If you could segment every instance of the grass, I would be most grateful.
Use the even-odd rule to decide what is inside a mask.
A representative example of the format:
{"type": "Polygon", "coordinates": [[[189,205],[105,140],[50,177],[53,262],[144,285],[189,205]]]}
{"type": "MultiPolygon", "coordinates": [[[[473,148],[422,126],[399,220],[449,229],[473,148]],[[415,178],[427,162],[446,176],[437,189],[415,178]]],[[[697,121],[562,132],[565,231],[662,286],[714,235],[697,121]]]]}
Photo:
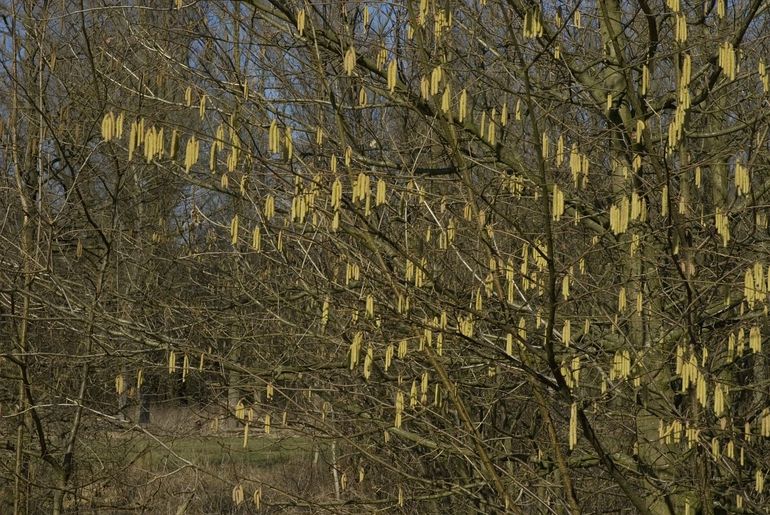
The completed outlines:
{"type": "Polygon", "coordinates": [[[334,492],[329,460],[331,452],[327,441],[314,439],[284,428],[277,428],[267,436],[259,427],[253,430],[244,449],[242,427],[224,427],[213,432],[207,418],[185,410],[166,410],[153,418],[153,425],[144,427],[144,432],[136,430],[94,433],[92,438],[82,440],[79,474],[84,478],[78,490],[79,501],[71,503],[84,513],[114,514],[122,513],[127,509],[148,513],[176,513],[181,505],[186,515],[254,513],[253,502],[236,507],[231,499],[234,485],[242,485],[249,500],[257,488],[261,487],[264,504],[262,511],[268,513],[285,512],[284,508],[268,509],[269,503],[283,503],[298,499],[329,500],[334,492]],[[319,450],[318,461],[314,463],[315,448],[319,450]]]}
{"type": "Polygon", "coordinates": [[[83,495],[78,504],[83,513],[115,514],[123,512],[115,507],[128,507],[148,513],[175,513],[188,497],[190,503],[183,512],[187,515],[253,513],[253,505],[237,507],[232,503],[232,490],[235,484],[244,485],[248,499],[261,484],[265,502],[288,502],[296,495],[301,499],[326,498],[332,490],[331,473],[328,465],[329,449],[321,442],[318,465],[313,465],[313,440],[303,436],[280,434],[252,434],[245,449],[242,435],[229,432],[217,434],[181,434],[177,436],[140,434],[113,436],[106,441],[91,442],[90,464],[81,470],[89,476],[103,475],[99,481],[89,482],[78,492],[83,495]],[[183,460],[189,461],[194,467],[187,467],[183,460]]]}
{"type": "Polygon", "coordinates": [[[243,447],[243,438],[239,436],[199,436],[178,438],[164,443],[168,449],[148,437],[146,441],[147,454],[143,458],[143,464],[156,466],[162,463],[170,465],[179,464],[174,454],[197,465],[204,466],[218,466],[236,464],[267,468],[284,463],[296,458],[307,457],[308,461],[312,459],[312,442],[308,439],[297,437],[271,437],[265,436],[251,437],[246,448],[243,447]]]}

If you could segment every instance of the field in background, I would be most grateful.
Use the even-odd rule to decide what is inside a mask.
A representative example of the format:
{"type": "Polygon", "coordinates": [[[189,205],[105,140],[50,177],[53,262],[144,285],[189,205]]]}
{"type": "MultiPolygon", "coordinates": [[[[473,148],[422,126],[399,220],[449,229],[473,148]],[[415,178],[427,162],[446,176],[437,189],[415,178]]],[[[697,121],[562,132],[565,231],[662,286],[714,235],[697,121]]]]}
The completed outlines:
{"type": "Polygon", "coordinates": [[[328,444],[279,427],[272,428],[269,435],[264,434],[262,426],[255,423],[244,448],[243,426],[214,424],[192,409],[175,408],[154,411],[151,424],[141,430],[134,427],[130,430],[104,432],[100,438],[90,438],[82,444],[80,477],[100,477],[98,482],[80,485],[77,494],[80,499],[77,507],[80,513],[183,513],[187,514],[268,513],[303,511],[301,507],[305,500],[334,500],[334,486],[328,444]],[[238,484],[243,488],[244,502],[238,506],[233,500],[233,490],[238,484]],[[254,503],[254,492],[261,489],[260,511],[254,503]]]}

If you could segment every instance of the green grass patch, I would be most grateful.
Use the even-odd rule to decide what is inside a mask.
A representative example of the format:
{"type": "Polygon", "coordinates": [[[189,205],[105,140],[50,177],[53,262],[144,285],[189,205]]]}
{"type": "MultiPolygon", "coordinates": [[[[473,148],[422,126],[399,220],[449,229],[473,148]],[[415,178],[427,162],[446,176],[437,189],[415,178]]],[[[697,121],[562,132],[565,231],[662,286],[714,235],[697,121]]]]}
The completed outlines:
{"type": "MultiPolygon", "coordinates": [[[[249,438],[247,447],[243,448],[243,437],[234,435],[188,436],[174,438],[162,437],[157,439],[146,435],[125,440],[114,440],[104,446],[100,445],[92,446],[92,456],[97,455],[112,462],[132,463],[146,470],[170,469],[182,466],[186,460],[197,466],[216,468],[235,466],[266,469],[292,461],[306,461],[310,463],[313,458],[313,444],[311,439],[300,437],[253,435],[249,438]]],[[[321,442],[321,455],[326,456],[326,446],[321,442]]]]}
{"type": "MultiPolygon", "coordinates": [[[[294,458],[305,456],[310,460],[312,451],[312,444],[309,440],[300,438],[274,438],[262,436],[250,438],[247,447],[243,448],[243,438],[226,436],[198,437],[183,438],[168,442],[164,442],[172,451],[180,457],[199,465],[217,465],[240,464],[263,467],[271,467],[288,461],[294,458]]],[[[166,460],[178,461],[170,451],[156,444],[149,453],[151,462],[166,460]]]]}

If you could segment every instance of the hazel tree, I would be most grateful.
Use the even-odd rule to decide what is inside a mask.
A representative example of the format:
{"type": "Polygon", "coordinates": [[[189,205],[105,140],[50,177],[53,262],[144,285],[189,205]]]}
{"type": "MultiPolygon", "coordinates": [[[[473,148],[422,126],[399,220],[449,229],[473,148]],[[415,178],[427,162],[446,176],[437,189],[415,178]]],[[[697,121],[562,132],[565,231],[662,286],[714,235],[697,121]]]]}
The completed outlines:
{"type": "MultiPolygon", "coordinates": [[[[309,496],[248,472],[224,479],[242,509],[508,513],[592,512],[601,509],[655,514],[757,512],[764,506],[770,430],[767,349],[762,350],[770,284],[768,257],[768,10],[762,0],[689,2],[422,0],[389,2],[249,0],[216,4],[176,2],[171,7],[137,3],[113,9],[99,3],[70,18],[66,6],[8,5],[19,25],[5,24],[13,45],[3,45],[4,81],[13,94],[4,104],[3,142],[5,223],[3,312],[12,349],[4,355],[3,371],[18,383],[2,395],[15,406],[5,422],[17,437],[8,446],[18,513],[25,499],[52,504],[57,513],[94,478],[67,467],[90,460],[76,444],[104,421],[144,433],[114,413],[153,389],[199,389],[190,402],[213,406],[212,425],[229,425],[247,439],[284,430],[330,445],[333,475],[326,495],[309,496]],[[53,384],[45,375],[63,356],[80,367],[61,367],[53,384]]],[[[205,462],[184,465],[205,473],[205,462]]]]}

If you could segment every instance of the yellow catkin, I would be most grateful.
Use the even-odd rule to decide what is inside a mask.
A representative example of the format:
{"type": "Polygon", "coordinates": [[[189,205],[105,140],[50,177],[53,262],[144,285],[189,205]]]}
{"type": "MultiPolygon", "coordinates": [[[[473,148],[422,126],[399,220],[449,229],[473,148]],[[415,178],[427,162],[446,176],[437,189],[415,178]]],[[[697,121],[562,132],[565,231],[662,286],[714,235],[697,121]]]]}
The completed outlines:
{"type": "Polygon", "coordinates": [[[610,370],[610,380],[627,379],[630,374],[630,354],[628,350],[621,351],[617,351],[613,357],[613,364],[610,370]]]}
{"type": "Polygon", "coordinates": [[[116,126],[114,114],[110,111],[104,115],[102,122],[101,131],[102,138],[106,141],[110,141],[117,136],[116,126]]]}
{"type": "Polygon", "coordinates": [[[361,332],[357,332],[354,336],[352,342],[350,346],[349,359],[349,367],[352,371],[358,364],[362,341],[363,336],[361,332]]]}
{"type": "Polygon", "coordinates": [[[749,344],[750,348],[753,352],[757,353],[761,352],[762,341],[761,338],[761,331],[759,326],[754,326],[750,328],[749,340],[749,344]]]}
{"type": "Polygon", "coordinates": [[[368,96],[364,87],[359,88],[359,97],[358,101],[359,107],[366,107],[368,102],[368,96]]]}
{"type": "Polygon", "coordinates": [[[562,190],[557,186],[559,185],[554,184],[552,195],[552,216],[554,221],[559,221],[564,212],[564,195],[562,190]]]}
{"type": "Polygon", "coordinates": [[[501,110],[500,119],[500,123],[503,127],[507,125],[508,119],[508,106],[507,102],[504,102],[501,110]]]}
{"type": "Polygon", "coordinates": [[[726,247],[730,239],[729,220],[726,212],[721,208],[717,207],[715,211],[715,224],[717,232],[721,237],[722,235],[723,245],[726,247]]]}
{"type": "Polygon", "coordinates": [[[147,163],[150,163],[155,156],[158,152],[157,145],[158,145],[157,136],[157,132],[154,127],[150,127],[144,132],[144,136],[140,139],[144,142],[144,155],[147,163]]]}
{"type": "Polygon", "coordinates": [[[300,9],[297,13],[296,19],[297,29],[300,36],[303,36],[305,27],[306,18],[306,14],[304,9],[300,9]]]}
{"type": "Polygon", "coordinates": [[[387,74],[387,86],[390,93],[394,93],[397,82],[397,61],[393,58],[388,65],[387,74]]]}
{"type": "Polygon", "coordinates": [[[356,64],[356,52],[353,46],[349,47],[344,56],[343,67],[344,72],[349,76],[353,74],[356,64]]]}
{"type": "Polygon", "coordinates": [[[209,164],[209,168],[212,173],[216,172],[216,166],[217,162],[216,158],[217,154],[217,147],[216,145],[212,143],[210,147],[209,164]]]}
{"type": "Polygon", "coordinates": [[[631,206],[628,197],[624,197],[610,206],[610,226],[613,233],[617,235],[625,233],[628,229],[631,212],[631,206]]]}
{"type": "MultiPolygon", "coordinates": [[[[237,506],[243,503],[244,498],[244,494],[243,487],[239,484],[233,488],[232,493],[232,497],[233,503],[237,506]]],[[[247,437],[247,430],[244,436],[244,447],[246,447],[247,437]]]]}
{"type": "Polygon", "coordinates": [[[744,196],[748,194],[750,190],[750,178],[748,168],[744,164],[739,161],[737,161],[735,165],[735,183],[738,196],[744,196]]]}
{"type": "Polygon", "coordinates": [[[116,393],[119,395],[123,394],[125,390],[125,380],[123,374],[118,374],[115,378],[115,385],[116,393]]]}
{"type": "Polygon", "coordinates": [[[229,154],[227,160],[227,170],[231,173],[235,171],[237,164],[239,151],[237,146],[232,146],[229,154]]]}
{"type": "Polygon", "coordinates": [[[494,120],[494,109],[493,113],[490,119],[487,130],[487,140],[490,146],[496,146],[496,124],[494,120]]]}
{"type": "Polygon", "coordinates": [[[731,81],[735,79],[737,68],[736,57],[736,53],[732,43],[728,41],[726,41],[720,45],[718,57],[718,63],[726,77],[731,81]]]}
{"type": "Polygon", "coordinates": [[[713,406],[714,412],[717,417],[721,417],[724,413],[725,405],[725,398],[726,388],[719,383],[717,383],[715,387],[714,396],[714,404],[713,406]]]}
{"type": "Polygon", "coordinates": [[[199,116],[201,120],[203,120],[205,116],[206,112],[206,106],[207,98],[205,94],[203,94],[200,99],[199,106],[199,116]]]}
{"type": "Polygon", "coordinates": [[[428,77],[422,76],[420,83],[420,88],[421,98],[424,100],[428,100],[430,95],[430,83],[428,77]]]}
{"type": "Polygon", "coordinates": [[[574,449],[577,443],[577,404],[572,402],[570,412],[569,435],[569,445],[570,451],[574,449]]]}
{"type": "Polygon", "coordinates": [[[331,206],[333,210],[337,211],[340,209],[342,196],[342,185],[340,179],[336,178],[332,186],[331,195],[331,206]]]}
{"type": "Polygon", "coordinates": [[[192,135],[188,140],[186,145],[185,154],[185,161],[184,165],[186,174],[190,172],[191,167],[197,163],[199,155],[199,151],[200,145],[198,140],[192,135]]]}
{"type": "Polygon", "coordinates": [[[287,160],[291,160],[293,156],[293,143],[292,130],[290,127],[286,127],[284,131],[284,140],[286,148],[286,156],[287,160]]]}
{"type": "Polygon", "coordinates": [[[764,93],[767,94],[770,90],[770,78],[768,75],[764,59],[759,59],[758,66],[758,74],[761,81],[764,93]]]}
{"type": "Polygon", "coordinates": [[[581,361],[580,357],[577,356],[573,358],[571,366],[571,372],[574,383],[577,388],[580,381],[581,361]]]}
{"type": "Polygon", "coordinates": [[[645,127],[645,123],[643,119],[638,119],[636,123],[635,140],[637,144],[641,143],[643,134],[645,127]]]}
{"type": "Polygon", "coordinates": [[[460,94],[459,100],[458,111],[458,122],[463,123],[467,115],[467,90],[463,89],[460,94]]]}
{"type": "Polygon", "coordinates": [[[420,383],[420,404],[427,405],[427,394],[429,390],[429,377],[428,372],[423,372],[420,383]]]}
{"type": "MultiPolygon", "coordinates": [[[[760,423],[760,435],[763,437],[770,437],[770,409],[764,408],[761,414],[760,423]]],[[[749,424],[747,421],[745,431],[747,435],[747,441],[750,441],[749,437],[751,433],[750,430],[749,424]]]]}
{"type": "Polygon", "coordinates": [[[430,80],[430,95],[432,96],[438,94],[440,83],[443,76],[443,71],[441,66],[439,65],[432,70],[430,80]]]}
{"type": "Polygon", "coordinates": [[[375,201],[375,205],[378,206],[382,205],[386,203],[386,185],[385,181],[380,177],[377,182],[376,191],[375,201]]]}
{"type": "Polygon", "coordinates": [[[511,333],[507,333],[506,338],[505,351],[507,355],[512,356],[513,354],[513,336],[511,333]]]}
{"type": "Polygon", "coordinates": [[[522,26],[524,38],[531,38],[542,37],[543,31],[541,16],[541,11],[539,7],[536,7],[526,10],[522,26]]]}
{"type": "Polygon", "coordinates": [[[169,149],[169,155],[168,153],[170,159],[176,159],[178,151],[179,141],[179,132],[175,128],[172,132],[170,144],[169,149]]]}
{"type": "Polygon", "coordinates": [[[363,374],[365,379],[369,381],[371,374],[373,359],[373,347],[369,344],[366,354],[364,362],[364,367],[363,374]]]}
{"type": "Polygon", "coordinates": [[[701,406],[705,407],[707,404],[707,389],[705,377],[699,373],[696,379],[696,398],[701,406]]]}
{"type": "Polygon", "coordinates": [[[575,188],[578,188],[580,178],[581,168],[581,157],[577,147],[576,143],[572,143],[569,155],[569,165],[573,180],[573,184],[575,188]]]}
{"type": "Polygon", "coordinates": [[[128,160],[131,160],[134,152],[138,143],[138,134],[139,130],[138,125],[136,121],[133,121],[130,127],[128,145],[128,160]]]}
{"type": "Polygon", "coordinates": [[[384,363],[384,370],[387,372],[391,365],[394,354],[394,347],[391,343],[386,349],[384,363]]]}
{"type": "Polygon", "coordinates": [[[688,449],[692,449],[697,442],[699,436],[700,430],[697,429],[688,425],[686,432],[686,436],[688,445],[688,449]]]}
{"type": "Polygon", "coordinates": [[[145,125],[145,120],[142,118],[138,120],[136,127],[136,135],[135,133],[136,141],[136,146],[142,145],[144,143],[145,125]]]}
{"type": "Polygon", "coordinates": [[[279,152],[280,148],[279,130],[277,124],[277,120],[273,119],[269,127],[268,132],[268,148],[269,152],[274,154],[279,152]]]}
{"type": "Polygon", "coordinates": [[[155,136],[153,146],[153,153],[152,157],[160,159],[164,157],[164,129],[160,128],[154,132],[155,136]]]}
{"type": "Polygon", "coordinates": [[[378,71],[382,71],[388,56],[388,52],[386,48],[382,47],[378,51],[375,64],[378,71]]]}
{"type": "Polygon", "coordinates": [[[123,129],[124,121],[125,117],[123,111],[115,118],[114,133],[114,139],[118,139],[122,138],[123,134],[123,129]]]}
{"type": "Polygon", "coordinates": [[[268,220],[272,219],[275,213],[275,198],[271,195],[267,195],[265,199],[265,203],[263,212],[263,216],[268,220]]]}
{"type": "Polygon", "coordinates": [[[259,226],[254,228],[252,235],[252,249],[258,252],[261,251],[261,231],[259,226]]]}
{"type": "Polygon", "coordinates": [[[444,89],[441,98],[441,110],[445,113],[449,113],[451,106],[451,90],[448,84],[444,89]]]}
{"type": "Polygon", "coordinates": [[[687,41],[687,29],[686,16],[681,12],[677,12],[675,19],[675,40],[679,43],[683,43],[687,41]]]}
{"type": "Polygon", "coordinates": [[[232,217],[230,228],[231,238],[231,245],[237,245],[238,239],[239,218],[237,214],[232,217]]]}
{"type": "Polygon", "coordinates": [[[397,428],[401,428],[402,424],[402,415],[404,407],[404,393],[400,390],[396,392],[395,407],[395,417],[394,426],[397,428]]]}

